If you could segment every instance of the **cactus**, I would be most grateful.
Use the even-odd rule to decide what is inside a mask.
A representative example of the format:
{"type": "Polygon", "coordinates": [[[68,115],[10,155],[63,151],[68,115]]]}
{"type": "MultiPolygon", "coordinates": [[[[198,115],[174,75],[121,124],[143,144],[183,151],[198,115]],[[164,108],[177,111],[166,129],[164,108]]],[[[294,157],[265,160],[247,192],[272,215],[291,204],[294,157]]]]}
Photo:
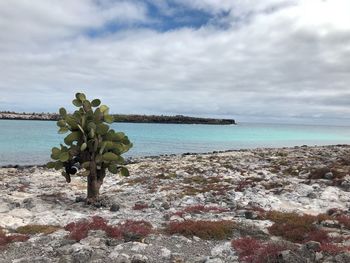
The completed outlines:
{"type": "Polygon", "coordinates": [[[72,103],[78,108],[73,114],[68,114],[65,108],[59,108],[60,120],[56,123],[59,128],[58,133],[62,134],[69,133],[64,139],[65,145],[61,144],[60,147],[56,147],[52,148],[51,157],[54,161],[48,163],[46,167],[58,170],[64,169],[62,173],[68,183],[71,181],[71,175],[75,174],[80,167],[86,170],[87,178],[87,203],[93,203],[99,198],[99,190],[102,184],[106,174],[106,169],[113,174],[119,173],[123,176],[129,176],[129,171],[124,165],[124,160],[121,155],[129,150],[132,146],[132,144],[123,132],[116,132],[107,125],[113,122],[113,118],[109,113],[109,108],[105,105],[100,105],[101,101],[97,99],[89,101],[83,93],[77,93],[72,103]]]}

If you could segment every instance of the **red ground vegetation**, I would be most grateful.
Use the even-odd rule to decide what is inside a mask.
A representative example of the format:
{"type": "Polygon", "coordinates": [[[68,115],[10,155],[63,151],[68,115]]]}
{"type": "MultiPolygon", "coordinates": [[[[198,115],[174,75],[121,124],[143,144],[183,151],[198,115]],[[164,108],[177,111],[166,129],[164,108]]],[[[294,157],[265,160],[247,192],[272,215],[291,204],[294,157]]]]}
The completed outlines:
{"type": "Polygon", "coordinates": [[[321,250],[330,254],[335,253],[338,251],[348,251],[350,247],[346,247],[339,244],[346,240],[342,237],[336,238],[332,238],[328,235],[328,231],[321,229],[318,224],[326,220],[337,220],[344,228],[350,229],[350,216],[343,214],[341,210],[333,209],[332,211],[328,211],[327,214],[320,214],[315,216],[304,214],[277,212],[279,211],[270,211],[262,214],[264,219],[268,219],[274,222],[274,224],[268,228],[270,234],[283,237],[285,239],[293,242],[302,243],[310,241],[316,241],[322,244],[321,250]]]}
{"type": "Polygon", "coordinates": [[[148,222],[144,221],[140,221],[128,220],[122,223],[115,225],[108,225],[107,221],[101,217],[95,216],[90,219],[85,219],[75,222],[70,223],[65,226],[65,230],[70,232],[69,238],[78,241],[87,237],[89,230],[100,230],[105,231],[108,236],[112,238],[119,239],[124,239],[136,241],[148,235],[152,232],[152,225],[148,222]]]}
{"type": "Polygon", "coordinates": [[[281,251],[287,250],[292,248],[284,243],[263,242],[259,240],[253,238],[247,237],[236,239],[237,240],[232,240],[231,245],[238,253],[240,262],[245,263],[261,263],[276,262],[277,258],[281,251]]]}
{"type": "Polygon", "coordinates": [[[327,254],[335,256],[333,255],[335,255],[339,254],[343,252],[349,252],[350,250],[350,246],[343,246],[335,244],[329,243],[322,243],[321,246],[320,251],[327,254]]]}
{"type": "Polygon", "coordinates": [[[1,228],[0,230],[0,247],[3,246],[5,246],[10,243],[15,242],[24,242],[28,240],[29,238],[29,236],[28,235],[16,234],[7,235],[1,228]]]}
{"type": "Polygon", "coordinates": [[[115,226],[110,226],[106,231],[107,235],[110,237],[117,239],[124,239],[127,241],[135,241],[140,240],[145,237],[152,233],[152,225],[148,222],[142,220],[138,221],[130,220],[128,220],[123,223],[119,224],[115,226]]]}

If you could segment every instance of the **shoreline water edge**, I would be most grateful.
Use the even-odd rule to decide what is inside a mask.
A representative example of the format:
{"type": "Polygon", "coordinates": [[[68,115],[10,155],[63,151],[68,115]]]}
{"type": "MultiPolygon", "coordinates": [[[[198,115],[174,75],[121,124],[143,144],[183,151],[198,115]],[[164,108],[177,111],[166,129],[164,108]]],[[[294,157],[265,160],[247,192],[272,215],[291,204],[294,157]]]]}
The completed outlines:
{"type": "Polygon", "coordinates": [[[271,262],[271,257],[283,263],[292,262],[350,262],[350,145],[332,145],[327,146],[307,146],[225,151],[201,154],[164,155],[155,157],[138,157],[129,161],[130,177],[124,178],[108,173],[101,190],[101,199],[93,206],[85,204],[86,188],[86,177],[82,174],[72,177],[71,183],[67,184],[64,177],[57,171],[37,166],[0,169],[0,247],[0,262],[147,262],[205,262],[213,263],[246,262],[247,257],[263,263],[271,262]]]}
{"type": "MultiPolygon", "coordinates": [[[[304,148],[326,147],[324,148],[331,147],[350,147],[350,144],[345,144],[323,145],[308,145],[304,144],[306,145],[287,147],[289,146],[281,147],[267,147],[249,148],[235,149],[221,150],[217,150],[206,152],[188,152],[177,154],[178,153],[169,154],[149,155],[132,157],[125,157],[125,164],[130,164],[140,162],[144,160],[156,160],[163,157],[176,157],[193,156],[208,155],[226,153],[238,152],[257,151],[285,149],[295,149],[304,148]]],[[[43,163],[23,165],[19,163],[14,163],[12,164],[0,165],[0,169],[3,168],[16,168],[23,169],[27,168],[40,167],[45,168],[47,164],[43,163]]]]}

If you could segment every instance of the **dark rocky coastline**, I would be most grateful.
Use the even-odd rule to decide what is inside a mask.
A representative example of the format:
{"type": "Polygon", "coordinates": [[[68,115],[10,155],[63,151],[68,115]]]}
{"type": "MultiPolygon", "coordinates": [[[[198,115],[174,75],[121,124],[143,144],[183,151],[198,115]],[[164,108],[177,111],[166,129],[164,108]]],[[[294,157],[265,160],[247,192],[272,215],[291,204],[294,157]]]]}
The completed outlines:
{"type": "MultiPolygon", "coordinates": [[[[116,114],[112,114],[116,122],[137,123],[153,123],[176,124],[199,124],[222,125],[227,125],[236,124],[235,119],[226,119],[204,118],[192,117],[180,115],[172,116],[168,116],[160,115],[162,116],[152,115],[134,115],[116,114]]],[[[56,121],[59,119],[59,115],[50,113],[22,113],[10,112],[0,112],[0,119],[19,120],[33,120],[56,121]]]]}

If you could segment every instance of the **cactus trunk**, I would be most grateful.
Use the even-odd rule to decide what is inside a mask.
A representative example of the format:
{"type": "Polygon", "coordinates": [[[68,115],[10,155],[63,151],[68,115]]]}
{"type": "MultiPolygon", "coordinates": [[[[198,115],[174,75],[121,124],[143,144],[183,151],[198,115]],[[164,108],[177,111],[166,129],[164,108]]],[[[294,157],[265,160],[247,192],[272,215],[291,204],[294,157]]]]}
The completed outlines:
{"type": "Polygon", "coordinates": [[[103,170],[97,170],[95,161],[91,161],[90,164],[90,172],[88,176],[87,195],[87,203],[91,203],[90,204],[94,203],[98,200],[99,196],[99,191],[103,182],[103,180],[105,176],[105,171],[103,170]]]}
{"type": "Polygon", "coordinates": [[[98,199],[99,195],[99,191],[102,184],[103,183],[98,182],[97,178],[93,178],[95,177],[89,175],[88,178],[87,196],[87,203],[93,203],[98,199]]]}

